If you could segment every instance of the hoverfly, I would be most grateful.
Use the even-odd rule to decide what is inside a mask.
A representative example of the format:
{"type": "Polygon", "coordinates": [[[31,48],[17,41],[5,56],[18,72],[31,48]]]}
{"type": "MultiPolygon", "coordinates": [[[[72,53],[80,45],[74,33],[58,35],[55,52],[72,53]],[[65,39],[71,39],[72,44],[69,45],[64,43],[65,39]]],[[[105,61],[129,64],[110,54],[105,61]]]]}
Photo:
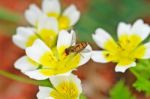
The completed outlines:
{"type": "Polygon", "coordinates": [[[88,43],[84,42],[80,43],[79,43],[75,45],[65,49],[65,53],[68,55],[71,53],[79,53],[80,52],[87,47],[88,43]]]}

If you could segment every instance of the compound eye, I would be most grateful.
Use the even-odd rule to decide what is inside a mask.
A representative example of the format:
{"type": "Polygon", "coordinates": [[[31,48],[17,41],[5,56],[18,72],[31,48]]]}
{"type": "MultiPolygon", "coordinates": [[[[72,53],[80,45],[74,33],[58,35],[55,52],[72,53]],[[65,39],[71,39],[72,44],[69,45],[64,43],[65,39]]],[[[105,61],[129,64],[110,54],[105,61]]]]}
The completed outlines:
{"type": "Polygon", "coordinates": [[[65,49],[65,53],[68,55],[69,54],[69,50],[67,49],[65,49]]]}

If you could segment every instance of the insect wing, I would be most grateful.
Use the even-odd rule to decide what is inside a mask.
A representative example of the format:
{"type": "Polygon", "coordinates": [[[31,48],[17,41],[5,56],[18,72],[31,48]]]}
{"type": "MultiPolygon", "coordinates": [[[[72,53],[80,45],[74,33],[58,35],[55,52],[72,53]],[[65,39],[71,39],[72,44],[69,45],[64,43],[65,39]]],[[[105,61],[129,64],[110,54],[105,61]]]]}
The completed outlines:
{"type": "Polygon", "coordinates": [[[76,43],[76,35],[75,31],[71,30],[72,36],[72,40],[71,44],[73,47],[76,43]]]}
{"type": "Polygon", "coordinates": [[[85,49],[81,52],[83,53],[87,53],[91,51],[88,49],[85,49]]]}

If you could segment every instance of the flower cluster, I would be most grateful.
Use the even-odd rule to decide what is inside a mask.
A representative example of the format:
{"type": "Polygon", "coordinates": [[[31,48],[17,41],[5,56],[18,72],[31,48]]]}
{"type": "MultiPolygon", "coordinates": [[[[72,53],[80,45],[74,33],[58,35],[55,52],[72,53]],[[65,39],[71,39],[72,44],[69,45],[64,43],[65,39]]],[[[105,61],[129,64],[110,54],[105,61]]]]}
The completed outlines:
{"type": "Polygon", "coordinates": [[[88,62],[91,57],[93,61],[102,63],[111,62],[117,63],[117,66],[115,67],[115,71],[123,72],[130,67],[136,66],[136,59],[146,59],[150,58],[150,42],[143,45],[142,41],[146,39],[150,33],[150,26],[146,24],[141,20],[137,20],[132,26],[123,22],[119,23],[118,30],[118,38],[117,42],[104,30],[100,28],[96,30],[95,34],[92,35],[94,40],[98,46],[105,50],[99,51],[93,51],[89,44],[84,42],[80,43],[76,43],[76,35],[74,30],[71,30],[72,26],[79,20],[80,13],[74,5],[69,6],[62,14],[61,11],[60,2],[57,0],[43,0],[42,5],[42,11],[35,5],[33,3],[25,13],[26,18],[31,25],[31,27],[18,27],[16,35],[13,36],[13,41],[16,45],[25,50],[26,55],[17,60],[15,64],[15,68],[19,69],[23,73],[33,79],[40,80],[44,80],[48,78],[53,88],[40,86],[39,91],[37,95],[38,99],[79,99],[79,97],[82,92],[81,82],[79,78],[72,73],[72,71],[78,69],[76,68],[88,62]]]}
{"type": "Polygon", "coordinates": [[[139,18],[131,27],[131,24],[127,24],[123,22],[120,22],[117,30],[118,34],[118,38],[117,42],[112,38],[111,37],[105,30],[101,29],[102,28],[97,29],[95,34],[93,34],[93,38],[96,43],[99,47],[105,49],[101,51],[93,51],[92,58],[95,62],[105,63],[109,62],[113,62],[117,63],[117,65],[115,69],[115,71],[125,72],[126,70],[127,69],[131,67],[136,66],[136,62],[134,62],[138,59],[149,59],[150,57],[150,42],[146,43],[147,44],[142,44],[142,41],[146,39],[149,36],[150,32],[150,27],[148,24],[144,24],[144,22],[140,19],[139,18]]]}
{"type": "Polygon", "coordinates": [[[70,47],[71,46],[75,45],[75,40],[72,39],[76,38],[72,36],[74,36],[74,31],[73,31],[70,33],[69,34],[66,30],[62,30],[59,34],[56,46],[51,48],[46,45],[43,41],[39,39],[35,40],[35,41],[31,47],[26,48],[26,56],[24,56],[18,60],[15,64],[15,66],[16,68],[21,70],[24,73],[33,79],[42,80],[49,78],[51,76],[58,75],[62,74],[65,75],[69,74],[79,66],[85,64],[90,58],[90,52],[85,52],[84,50],[88,50],[91,51],[91,47],[89,45],[82,51],[78,53],[71,53],[68,55],[66,54],[65,49],[70,47]]]}
{"type": "Polygon", "coordinates": [[[42,10],[41,10],[35,5],[33,3],[25,13],[25,16],[28,21],[31,25],[31,27],[19,27],[18,26],[16,35],[13,36],[13,42],[19,47],[25,50],[26,54],[26,55],[17,60],[15,64],[15,68],[19,69],[23,73],[33,79],[40,80],[50,79],[50,83],[52,83],[53,87],[54,88],[40,86],[39,88],[39,92],[37,95],[38,99],[79,99],[80,94],[82,93],[81,82],[78,77],[71,73],[74,69],[75,71],[77,67],[86,63],[90,59],[91,55],[91,50],[92,50],[89,44],[85,44],[87,45],[79,51],[75,50],[80,49],[80,44],[76,44],[76,35],[74,30],[70,30],[74,24],[78,21],[80,14],[80,13],[74,5],[69,6],[61,15],[60,2],[57,0],[43,0],[42,6],[42,10]],[[72,51],[73,48],[75,51],[72,51]],[[68,50],[69,52],[66,51],[68,50]]]}
{"type": "Polygon", "coordinates": [[[80,15],[80,13],[74,5],[69,6],[62,14],[61,16],[60,12],[61,14],[61,9],[60,4],[58,0],[43,0],[42,6],[42,10],[41,10],[35,5],[34,4],[30,5],[29,9],[25,12],[25,17],[32,26],[33,27],[21,27],[17,28],[17,33],[13,38],[14,43],[19,46],[19,47],[24,49],[32,45],[34,41],[38,38],[43,40],[49,47],[53,47],[55,45],[58,34],[60,30],[65,29],[71,29],[72,26],[76,24],[76,23],[79,19],[80,15]]]}

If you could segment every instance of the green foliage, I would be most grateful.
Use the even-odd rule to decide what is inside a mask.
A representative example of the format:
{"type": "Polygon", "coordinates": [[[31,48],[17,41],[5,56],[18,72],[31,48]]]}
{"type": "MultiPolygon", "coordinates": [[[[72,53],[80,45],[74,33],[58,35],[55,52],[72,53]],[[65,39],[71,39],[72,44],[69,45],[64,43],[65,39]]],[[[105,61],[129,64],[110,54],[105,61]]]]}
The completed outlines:
{"type": "Polygon", "coordinates": [[[16,22],[20,21],[21,17],[21,16],[16,13],[13,12],[3,8],[0,8],[0,20],[4,20],[12,22],[16,22]]]}
{"type": "Polygon", "coordinates": [[[136,67],[130,69],[132,73],[136,76],[137,79],[133,85],[138,91],[143,91],[147,94],[150,95],[150,60],[140,60],[137,65],[136,67]]]}
{"type": "Polygon", "coordinates": [[[13,35],[11,34],[15,33],[17,24],[20,22],[21,22],[21,20],[23,17],[16,12],[13,12],[5,8],[0,7],[0,30],[4,33],[8,33],[6,34],[13,35]]]}
{"type": "Polygon", "coordinates": [[[122,81],[120,81],[113,87],[115,88],[112,88],[111,92],[110,90],[110,99],[135,99],[134,96],[132,96],[128,88],[128,87],[125,86],[124,81],[120,80],[122,81]]]}
{"type": "Polygon", "coordinates": [[[76,28],[79,36],[82,41],[92,41],[92,39],[91,34],[95,32],[95,29],[99,27],[103,28],[107,31],[113,36],[116,38],[116,31],[117,26],[120,21],[129,22],[133,22],[137,19],[139,18],[143,18],[150,15],[150,11],[149,11],[145,9],[150,9],[150,4],[145,1],[147,0],[89,0],[90,2],[88,7],[87,12],[83,13],[81,16],[80,20],[76,26],[75,30],[76,28]]]}
{"type": "Polygon", "coordinates": [[[150,37],[149,35],[148,41],[150,41],[150,37]]]}
{"type": "MultiPolygon", "coordinates": [[[[80,21],[75,27],[80,38],[80,40],[85,41],[92,41],[92,39],[91,34],[94,33],[95,29],[99,27],[101,27],[107,30],[112,36],[116,37],[116,29],[118,22],[123,21],[127,22],[131,22],[135,21],[138,17],[142,18],[150,15],[150,11],[146,10],[149,9],[150,9],[150,4],[145,1],[147,0],[87,0],[89,1],[88,6],[85,13],[82,13],[80,20],[80,21]]],[[[18,23],[20,21],[21,21],[22,16],[3,8],[0,8],[0,20],[5,20],[18,23]]],[[[16,29],[12,29],[13,31],[16,29]]],[[[2,26],[1,24],[0,28],[2,26]]],[[[8,28],[7,26],[6,30],[8,28]]],[[[4,26],[1,28],[2,29],[4,26]]],[[[13,33],[12,31],[11,33],[13,33]]]]}

